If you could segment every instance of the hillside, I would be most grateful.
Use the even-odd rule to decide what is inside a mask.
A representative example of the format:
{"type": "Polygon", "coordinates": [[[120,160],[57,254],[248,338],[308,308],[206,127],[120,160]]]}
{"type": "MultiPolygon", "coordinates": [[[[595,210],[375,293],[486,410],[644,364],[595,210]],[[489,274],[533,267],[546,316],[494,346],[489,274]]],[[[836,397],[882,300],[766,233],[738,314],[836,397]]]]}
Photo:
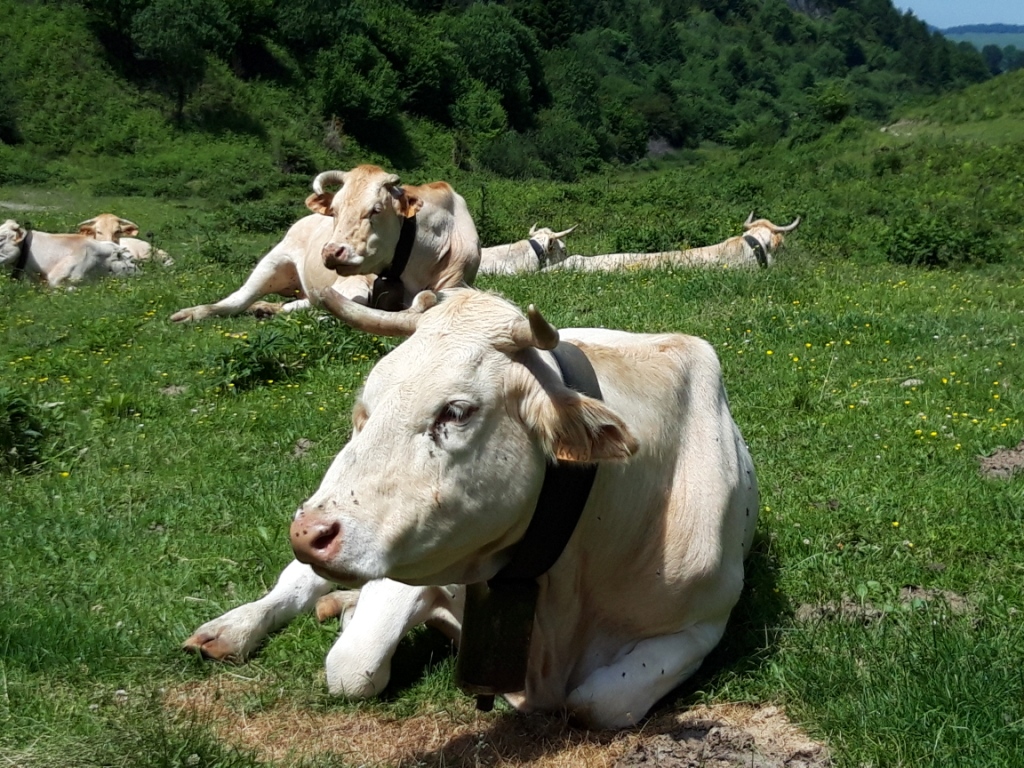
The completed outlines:
{"type": "Polygon", "coordinates": [[[299,174],[373,155],[398,168],[483,170],[514,178],[574,179],[605,166],[635,163],[653,146],[680,149],[710,141],[742,148],[796,136],[809,141],[849,115],[884,121],[905,100],[938,93],[989,77],[978,52],[931,34],[920,20],[897,12],[888,0],[829,0],[789,3],[779,0],[636,0],[610,5],[588,0],[516,0],[488,4],[445,0],[361,0],[328,9],[305,0],[209,0],[85,0],[56,4],[0,0],[5,23],[0,40],[0,141],[27,149],[0,169],[0,182],[52,180],[54,158],[116,158],[94,165],[111,190],[129,176],[138,189],[175,199],[229,187],[241,199],[262,196],[299,174]]]}

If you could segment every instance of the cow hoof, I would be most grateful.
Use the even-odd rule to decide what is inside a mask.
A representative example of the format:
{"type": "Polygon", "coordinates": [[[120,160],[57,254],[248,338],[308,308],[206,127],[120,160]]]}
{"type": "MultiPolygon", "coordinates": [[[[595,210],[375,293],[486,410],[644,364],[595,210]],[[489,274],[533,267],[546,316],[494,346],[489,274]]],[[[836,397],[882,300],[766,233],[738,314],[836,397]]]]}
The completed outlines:
{"type": "Polygon", "coordinates": [[[355,608],[359,594],[358,590],[337,590],[319,598],[316,604],[316,618],[321,623],[330,619],[341,617],[355,608]]]}
{"type": "Polygon", "coordinates": [[[227,662],[237,662],[241,660],[234,645],[217,636],[206,633],[196,633],[183,643],[182,649],[187,652],[196,653],[208,660],[227,662]]]}
{"type": "Polygon", "coordinates": [[[283,303],[274,303],[263,301],[257,301],[252,304],[249,309],[250,313],[259,319],[264,319],[272,317],[281,311],[283,303]]]}

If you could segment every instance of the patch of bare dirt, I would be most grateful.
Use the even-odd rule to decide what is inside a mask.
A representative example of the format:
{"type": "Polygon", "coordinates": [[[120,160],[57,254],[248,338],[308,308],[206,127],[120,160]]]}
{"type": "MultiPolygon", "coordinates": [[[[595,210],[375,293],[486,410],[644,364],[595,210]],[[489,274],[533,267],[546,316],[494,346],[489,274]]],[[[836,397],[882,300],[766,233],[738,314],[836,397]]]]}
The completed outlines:
{"type": "Polygon", "coordinates": [[[895,136],[902,136],[911,135],[914,131],[914,129],[922,124],[921,121],[917,121],[906,119],[902,119],[894,123],[880,128],[880,132],[888,133],[895,136]]]}
{"type": "Polygon", "coordinates": [[[176,396],[184,393],[188,389],[187,385],[169,385],[160,389],[160,394],[167,396],[176,396]]]}
{"type": "Polygon", "coordinates": [[[570,726],[563,716],[476,712],[468,696],[464,707],[398,719],[370,713],[315,711],[285,702],[246,713],[245,704],[259,689],[257,683],[214,679],[191,683],[167,692],[164,706],[177,715],[209,724],[221,740],[256,753],[259,759],[293,765],[311,757],[335,757],[363,766],[405,768],[478,768],[482,766],[554,768],[632,768],[639,765],[666,768],[826,768],[832,764],[827,747],[810,739],[778,707],[729,704],[658,715],[636,730],[587,732],[570,726]]]}
{"type": "Polygon", "coordinates": [[[304,437],[298,439],[293,447],[293,451],[292,454],[293,458],[299,459],[306,455],[315,445],[315,443],[309,439],[304,437]]]}
{"type": "Polygon", "coordinates": [[[0,208],[17,211],[42,211],[49,210],[51,206],[45,206],[7,201],[0,200],[0,208]]]}
{"type": "MultiPolygon", "coordinates": [[[[886,611],[870,602],[844,595],[839,602],[831,601],[818,605],[803,604],[798,607],[795,613],[796,620],[804,623],[825,620],[839,620],[870,624],[883,618],[886,611]]],[[[933,604],[953,615],[965,615],[974,612],[974,606],[969,599],[962,595],[948,590],[928,589],[912,585],[908,585],[901,588],[898,601],[901,606],[914,606],[915,602],[933,604]]]]}
{"type": "Polygon", "coordinates": [[[1024,471],[1024,439],[1015,448],[1002,448],[987,456],[978,456],[980,473],[985,477],[993,478],[1008,479],[1019,472],[1024,471]]]}

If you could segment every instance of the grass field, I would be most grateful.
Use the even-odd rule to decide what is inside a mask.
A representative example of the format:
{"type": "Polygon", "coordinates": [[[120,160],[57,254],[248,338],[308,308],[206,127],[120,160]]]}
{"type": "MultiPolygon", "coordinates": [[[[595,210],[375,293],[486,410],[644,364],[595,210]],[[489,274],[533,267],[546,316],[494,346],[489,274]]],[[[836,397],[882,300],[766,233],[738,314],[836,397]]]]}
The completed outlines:
{"type": "MultiPolygon", "coordinates": [[[[1018,765],[1024,746],[1024,657],[1021,531],[1024,485],[980,477],[977,458],[1022,439],[1024,286],[1018,263],[959,272],[817,260],[798,235],[772,271],[633,272],[618,276],[559,274],[480,281],[522,305],[535,301],[555,324],[688,332],[711,340],[722,360],[734,414],[751,447],[762,486],[761,534],[744,599],[726,641],[703,672],[666,706],[749,701],[779,704],[832,747],[837,765],[1018,765]]],[[[305,314],[262,322],[243,316],[184,328],[166,321],[173,310],[223,295],[244,276],[244,267],[211,263],[186,249],[172,268],[149,267],[141,278],[52,293],[11,281],[0,284],[1,396],[21,459],[40,461],[0,475],[4,510],[0,520],[0,752],[15,765],[252,765],[257,757],[214,737],[215,716],[173,718],[166,692],[246,683],[248,694],[231,704],[234,718],[265,711],[358,712],[388,718],[421,712],[466,713],[468,705],[449,683],[450,660],[425,665],[432,643],[421,635],[404,646],[395,685],[382,702],[351,706],[326,696],[321,668],[336,627],[303,619],[270,639],[255,661],[236,667],[203,664],[177,648],[197,625],[266,590],[289,558],[286,524],[347,437],[353,393],[387,344],[305,314]]],[[[306,764],[359,765],[359,756],[319,755],[306,764]]]]}

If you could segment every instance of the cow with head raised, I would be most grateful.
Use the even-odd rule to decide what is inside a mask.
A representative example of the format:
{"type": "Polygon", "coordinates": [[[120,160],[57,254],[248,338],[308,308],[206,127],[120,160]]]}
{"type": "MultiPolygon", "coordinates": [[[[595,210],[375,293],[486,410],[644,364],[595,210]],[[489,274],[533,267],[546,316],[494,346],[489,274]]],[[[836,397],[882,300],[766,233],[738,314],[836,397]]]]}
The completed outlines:
{"type": "Polygon", "coordinates": [[[624,253],[587,256],[573,255],[558,264],[552,265],[550,269],[571,269],[583,271],[616,271],[622,269],[654,268],[669,265],[689,267],[770,267],[774,262],[774,255],[781,248],[785,235],[795,230],[801,222],[799,215],[793,222],[784,226],[776,225],[766,219],[755,219],[752,211],[743,225],[744,234],[735,236],[716,244],[687,250],[646,253],[624,253]]]}
{"type": "Polygon", "coordinates": [[[531,228],[527,239],[511,243],[483,248],[481,252],[481,260],[479,274],[514,274],[535,272],[562,261],[568,257],[563,238],[576,230],[576,225],[564,231],[556,232],[546,227],[538,229],[535,223],[531,228]]]}
{"type": "Polygon", "coordinates": [[[53,234],[24,228],[13,220],[6,220],[0,227],[0,264],[10,269],[15,278],[24,276],[47,282],[53,288],[68,283],[72,284],[105,276],[131,276],[140,272],[129,250],[117,243],[97,241],[80,234],[53,234]]]}
{"type": "Polygon", "coordinates": [[[636,334],[604,329],[554,330],[532,307],[528,318],[500,297],[477,290],[421,294],[410,310],[386,314],[331,295],[323,299],[327,307],[354,326],[371,333],[409,337],[372,369],[353,409],[353,435],[330,466],[318,490],[298,509],[290,529],[296,558],[269,595],[202,627],[185,645],[198,651],[223,639],[234,648],[251,649],[267,631],[308,607],[334,583],[365,587],[352,616],[353,639],[346,628],[328,659],[328,682],[336,692],[348,692],[341,680],[364,681],[357,695],[375,691],[367,681],[384,681],[395,635],[416,620],[434,620],[458,631],[461,594],[435,585],[472,584],[492,579],[515,558],[553,465],[597,464],[596,474],[575,529],[552,566],[536,578],[537,596],[523,688],[506,696],[519,710],[566,710],[593,727],[624,727],[637,723],[656,701],[692,674],[721,637],[743,585],[744,560],[750,549],[758,513],[757,483],[749,453],[729,409],[717,356],[704,340],[679,334],[636,334]],[[567,385],[561,358],[568,343],[584,354],[596,375],[602,400],[567,385]]]}
{"type": "MultiPolygon", "coordinates": [[[[103,213],[78,224],[78,233],[91,237],[97,240],[117,243],[128,249],[135,261],[143,261],[150,260],[154,254],[153,246],[148,242],[135,237],[139,232],[139,227],[133,222],[110,213],[103,213]]],[[[160,249],[156,249],[155,254],[166,266],[172,263],[166,252],[160,249]]]]}
{"type": "Polygon", "coordinates": [[[325,171],[314,178],[307,205],[314,213],[295,222],[281,241],[262,257],[242,287],[216,303],[182,309],[170,317],[175,322],[197,321],[207,317],[237,315],[254,306],[261,312],[292,311],[318,305],[318,296],[329,287],[358,302],[391,309],[406,306],[417,291],[473,284],[479,263],[479,242],[475,226],[464,200],[447,183],[437,182],[421,186],[400,185],[398,177],[375,166],[363,165],[348,171],[325,171]],[[268,294],[279,294],[294,299],[283,305],[256,301],[268,294]],[[329,184],[342,184],[337,194],[323,191],[329,184]],[[407,236],[399,243],[403,230],[407,236]]]}

